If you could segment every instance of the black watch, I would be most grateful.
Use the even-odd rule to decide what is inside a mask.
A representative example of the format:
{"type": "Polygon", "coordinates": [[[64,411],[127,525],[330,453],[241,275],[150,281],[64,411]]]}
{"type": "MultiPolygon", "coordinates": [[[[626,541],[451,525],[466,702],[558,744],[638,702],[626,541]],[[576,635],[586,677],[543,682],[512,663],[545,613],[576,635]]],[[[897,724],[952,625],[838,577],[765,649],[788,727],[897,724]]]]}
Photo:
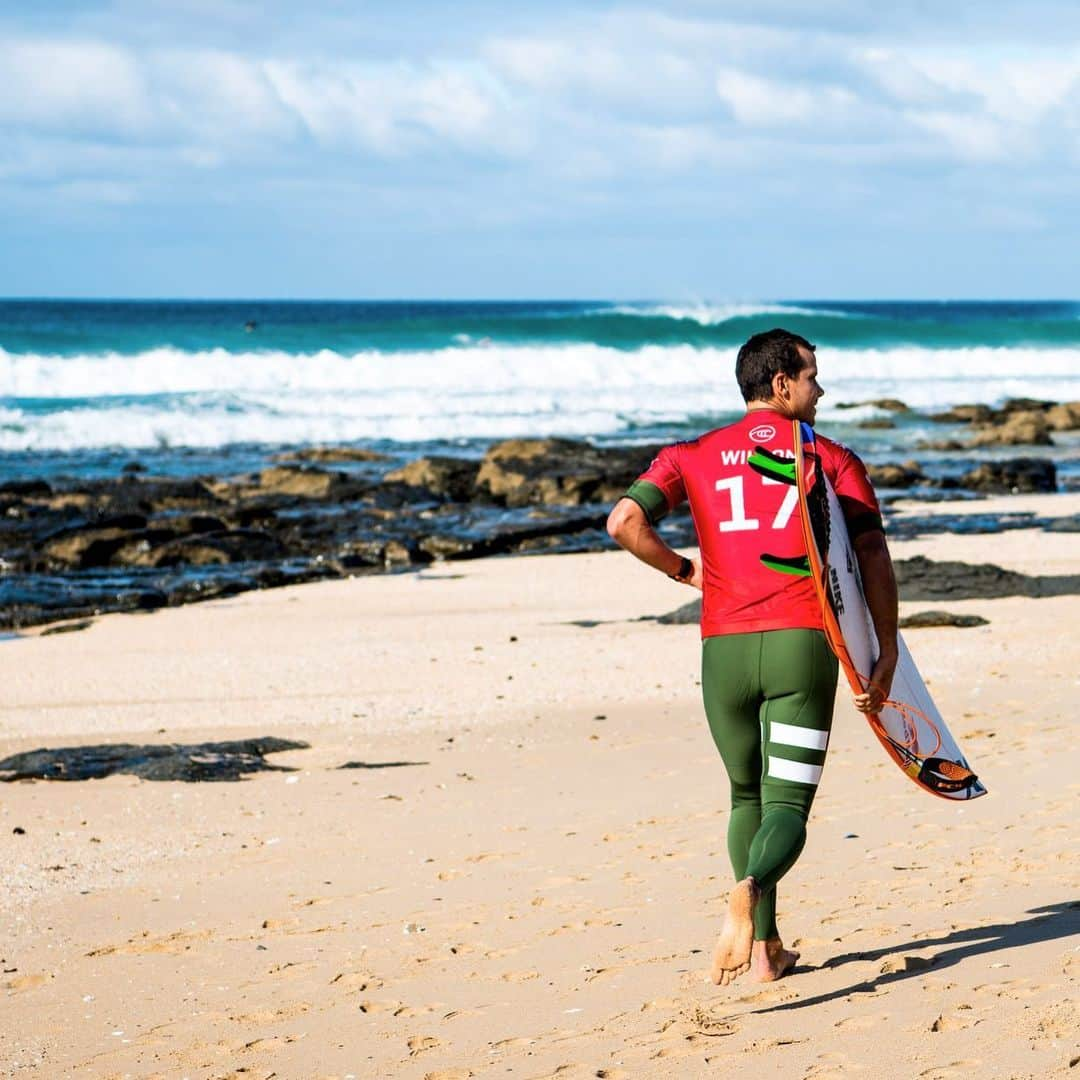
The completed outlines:
{"type": "Polygon", "coordinates": [[[668,576],[673,580],[683,583],[687,582],[692,578],[694,569],[692,561],[684,556],[682,559],[680,567],[677,573],[668,576]]]}

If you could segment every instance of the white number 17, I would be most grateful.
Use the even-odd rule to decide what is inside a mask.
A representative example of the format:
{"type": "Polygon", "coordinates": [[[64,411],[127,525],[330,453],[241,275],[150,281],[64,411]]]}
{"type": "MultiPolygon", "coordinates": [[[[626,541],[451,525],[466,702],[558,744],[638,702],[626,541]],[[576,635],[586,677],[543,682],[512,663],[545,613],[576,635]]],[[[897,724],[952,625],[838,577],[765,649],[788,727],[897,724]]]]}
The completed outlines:
{"type": "MultiPolygon", "coordinates": [[[[716,491],[727,491],[730,497],[732,514],[731,519],[719,521],[719,531],[728,532],[755,530],[760,527],[760,520],[746,517],[742,476],[735,476],[716,481],[716,491]]],[[[798,504],[798,492],[795,485],[787,486],[786,492],[772,523],[772,529],[781,529],[785,528],[798,504]]],[[[768,485],[779,485],[781,481],[762,477],[762,483],[768,485]]]]}

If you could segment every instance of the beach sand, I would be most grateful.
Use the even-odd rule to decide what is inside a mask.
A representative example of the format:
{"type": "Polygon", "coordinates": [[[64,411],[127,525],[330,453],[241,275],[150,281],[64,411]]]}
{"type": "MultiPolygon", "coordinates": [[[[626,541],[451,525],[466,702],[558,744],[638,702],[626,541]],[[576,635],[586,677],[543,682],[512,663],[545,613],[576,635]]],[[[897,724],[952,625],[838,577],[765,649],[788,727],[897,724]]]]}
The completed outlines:
{"type": "MultiPolygon", "coordinates": [[[[909,630],[905,636],[943,712],[991,794],[959,805],[922,793],[889,761],[843,692],[804,855],[779,888],[780,932],[802,955],[796,974],[775,984],[713,987],[705,977],[731,879],[725,844],[728,786],[699,705],[698,629],[638,620],[683,605],[693,594],[619,552],[439,564],[417,573],[306,585],[145,615],[111,615],[78,632],[0,642],[0,755],[73,744],[191,742],[272,735],[311,744],[267,758],[294,771],[264,771],[234,783],[153,782],[123,775],[83,782],[19,782],[1,785],[0,1071],[4,1076],[252,1078],[677,1077],[1066,1077],[1080,1072],[1080,886],[1074,734],[1080,656],[1077,597],[903,604],[903,612],[943,606],[991,620],[981,628],[909,630]]],[[[1080,535],[1017,530],[997,535],[946,535],[893,544],[893,554],[993,563],[1029,573],[1080,573],[1080,535]]],[[[1024,499],[1039,515],[1077,513],[1080,495],[1024,499]]]]}

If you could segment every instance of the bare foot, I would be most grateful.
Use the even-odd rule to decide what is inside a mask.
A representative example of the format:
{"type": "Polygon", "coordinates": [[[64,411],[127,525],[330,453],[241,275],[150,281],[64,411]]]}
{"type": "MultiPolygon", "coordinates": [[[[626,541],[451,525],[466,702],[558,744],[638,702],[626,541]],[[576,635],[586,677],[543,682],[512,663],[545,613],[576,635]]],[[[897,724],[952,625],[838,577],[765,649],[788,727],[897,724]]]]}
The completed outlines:
{"type": "Polygon", "coordinates": [[[710,978],[715,984],[726,985],[749,969],[753,942],[753,910],[761,892],[752,878],[747,878],[735,885],[729,897],[727,915],[715,951],[710,978]]]}
{"type": "Polygon", "coordinates": [[[784,948],[779,938],[773,938],[766,941],[753,941],[751,964],[752,979],[758,982],[769,982],[779,980],[792,969],[799,959],[799,953],[784,948]]]}

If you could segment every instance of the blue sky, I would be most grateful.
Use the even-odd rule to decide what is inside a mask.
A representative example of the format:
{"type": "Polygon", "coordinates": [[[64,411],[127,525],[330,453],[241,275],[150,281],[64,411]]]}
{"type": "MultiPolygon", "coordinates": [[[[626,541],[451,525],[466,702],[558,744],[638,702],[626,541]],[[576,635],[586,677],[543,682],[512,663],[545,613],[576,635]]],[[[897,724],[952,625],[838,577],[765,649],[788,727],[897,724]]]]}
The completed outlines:
{"type": "Polygon", "coordinates": [[[357,3],[141,2],[20,4],[8,0],[0,21],[0,295],[105,296],[781,298],[846,297],[1080,297],[1080,11],[1074,3],[903,4],[758,2],[631,5],[588,3],[357,3]]]}

